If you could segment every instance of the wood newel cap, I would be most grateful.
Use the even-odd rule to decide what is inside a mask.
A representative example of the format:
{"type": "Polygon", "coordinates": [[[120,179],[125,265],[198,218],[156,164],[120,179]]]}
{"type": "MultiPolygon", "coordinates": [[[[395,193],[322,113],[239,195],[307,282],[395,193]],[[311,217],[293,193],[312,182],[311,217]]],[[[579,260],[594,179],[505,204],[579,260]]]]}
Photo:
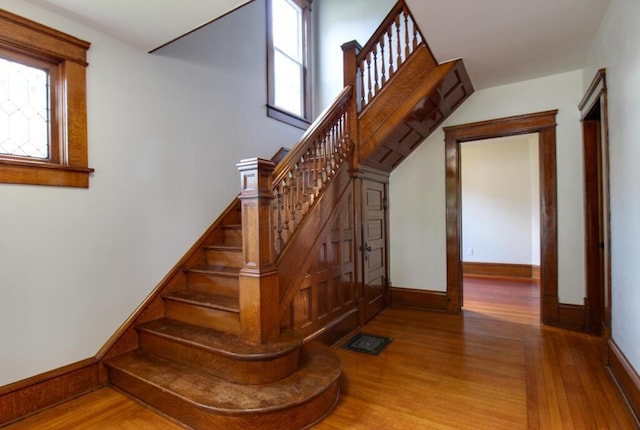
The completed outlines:
{"type": "Polygon", "coordinates": [[[276,164],[269,160],[257,158],[241,160],[236,166],[241,174],[241,193],[240,198],[255,197],[269,197],[273,195],[272,190],[272,175],[276,164]]]}
{"type": "Polygon", "coordinates": [[[349,51],[355,51],[355,55],[358,55],[362,49],[362,47],[356,40],[352,40],[352,41],[347,42],[342,45],[341,48],[343,51],[343,53],[347,53],[349,51]]]}

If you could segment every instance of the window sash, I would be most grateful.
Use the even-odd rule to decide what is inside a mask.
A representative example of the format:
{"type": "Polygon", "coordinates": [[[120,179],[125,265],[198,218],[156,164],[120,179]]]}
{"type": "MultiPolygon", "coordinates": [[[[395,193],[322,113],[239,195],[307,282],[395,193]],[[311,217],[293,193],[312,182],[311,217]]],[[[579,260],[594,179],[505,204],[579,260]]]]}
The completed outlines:
{"type": "MultiPolygon", "coordinates": [[[[300,128],[306,129],[310,123],[311,103],[310,97],[309,61],[309,30],[310,2],[303,0],[267,0],[268,61],[268,99],[267,110],[268,116],[283,121],[300,128]],[[293,25],[287,20],[285,26],[273,14],[276,7],[296,8],[295,21],[293,25]],[[292,28],[295,32],[296,38],[292,36],[292,28]]],[[[291,12],[288,17],[294,17],[291,12]]]]}

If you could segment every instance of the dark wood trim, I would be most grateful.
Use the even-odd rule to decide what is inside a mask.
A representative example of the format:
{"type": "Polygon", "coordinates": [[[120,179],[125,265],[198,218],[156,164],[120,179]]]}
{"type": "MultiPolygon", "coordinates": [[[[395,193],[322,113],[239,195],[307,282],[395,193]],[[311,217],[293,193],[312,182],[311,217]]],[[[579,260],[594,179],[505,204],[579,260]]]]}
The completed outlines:
{"type": "Polygon", "coordinates": [[[404,288],[392,287],[391,290],[391,306],[414,308],[435,311],[447,312],[447,294],[444,292],[425,290],[421,290],[404,288]]]}
{"type": "Polygon", "coordinates": [[[581,331],[584,331],[585,327],[585,307],[582,305],[568,304],[558,303],[558,318],[557,325],[564,328],[581,331]]]}
{"type": "Polygon", "coordinates": [[[463,301],[461,245],[461,222],[462,214],[461,201],[460,142],[532,133],[539,133],[540,200],[541,218],[541,315],[543,323],[556,324],[558,320],[557,235],[557,220],[556,123],[557,110],[547,111],[472,123],[444,128],[445,136],[446,206],[447,256],[447,291],[449,312],[456,313],[461,311],[463,301]]]}
{"type": "Polygon", "coordinates": [[[640,427],[640,377],[637,372],[629,362],[613,340],[609,339],[607,346],[607,367],[629,405],[639,427],[640,427]]]}
{"type": "Polygon", "coordinates": [[[611,317],[611,250],[609,190],[609,156],[606,69],[600,69],[597,73],[579,105],[583,134],[584,207],[585,211],[585,270],[586,292],[588,303],[587,328],[590,332],[610,335],[611,317]]]}
{"type": "Polygon", "coordinates": [[[508,277],[534,279],[534,270],[540,266],[521,264],[497,263],[473,262],[463,262],[463,275],[476,275],[491,276],[508,277]]]}
{"type": "Polygon", "coordinates": [[[13,383],[0,388],[0,427],[46,408],[97,389],[102,385],[99,378],[98,361],[94,357],[13,383]]]}
{"type": "Polygon", "coordinates": [[[31,160],[25,157],[2,156],[3,160],[0,166],[0,183],[8,183],[88,188],[90,175],[94,170],[88,167],[88,148],[86,92],[86,58],[90,43],[30,20],[0,9],[0,46],[4,57],[8,55],[20,63],[28,64],[34,61],[45,62],[48,66],[50,85],[50,137],[49,142],[50,160],[31,160]],[[30,61],[21,61],[16,57],[27,57],[30,61]]]}

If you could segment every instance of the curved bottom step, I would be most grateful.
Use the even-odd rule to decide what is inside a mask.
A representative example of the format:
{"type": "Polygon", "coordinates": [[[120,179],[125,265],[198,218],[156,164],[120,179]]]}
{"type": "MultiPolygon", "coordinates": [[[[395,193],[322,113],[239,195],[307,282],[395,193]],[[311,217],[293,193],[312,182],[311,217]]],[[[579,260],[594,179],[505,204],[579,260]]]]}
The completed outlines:
{"type": "Polygon", "coordinates": [[[198,370],[162,358],[131,353],[110,360],[106,363],[112,384],[165,413],[196,429],[220,428],[233,429],[271,429],[276,428],[299,429],[308,428],[322,419],[332,410],[339,397],[340,362],[335,353],[322,344],[311,343],[303,347],[300,368],[292,375],[277,382],[261,385],[246,385],[236,384],[205,374],[198,370]]]}

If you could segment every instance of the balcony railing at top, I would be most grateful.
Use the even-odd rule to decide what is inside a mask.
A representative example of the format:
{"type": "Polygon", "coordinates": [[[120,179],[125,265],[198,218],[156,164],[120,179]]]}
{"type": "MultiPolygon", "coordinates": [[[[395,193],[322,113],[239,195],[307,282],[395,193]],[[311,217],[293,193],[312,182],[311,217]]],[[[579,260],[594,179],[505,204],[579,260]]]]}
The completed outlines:
{"type": "Polygon", "coordinates": [[[356,81],[358,98],[357,102],[358,112],[362,111],[375,97],[411,55],[424,39],[421,33],[404,1],[399,1],[390,12],[367,43],[361,50],[356,59],[356,81]]]}
{"type": "Polygon", "coordinates": [[[353,91],[352,86],[347,86],[338,96],[332,105],[323,112],[284,159],[277,166],[273,174],[273,187],[274,197],[272,220],[275,224],[274,249],[278,256],[307,212],[346,159],[353,146],[349,128],[349,104],[353,91]]]}

